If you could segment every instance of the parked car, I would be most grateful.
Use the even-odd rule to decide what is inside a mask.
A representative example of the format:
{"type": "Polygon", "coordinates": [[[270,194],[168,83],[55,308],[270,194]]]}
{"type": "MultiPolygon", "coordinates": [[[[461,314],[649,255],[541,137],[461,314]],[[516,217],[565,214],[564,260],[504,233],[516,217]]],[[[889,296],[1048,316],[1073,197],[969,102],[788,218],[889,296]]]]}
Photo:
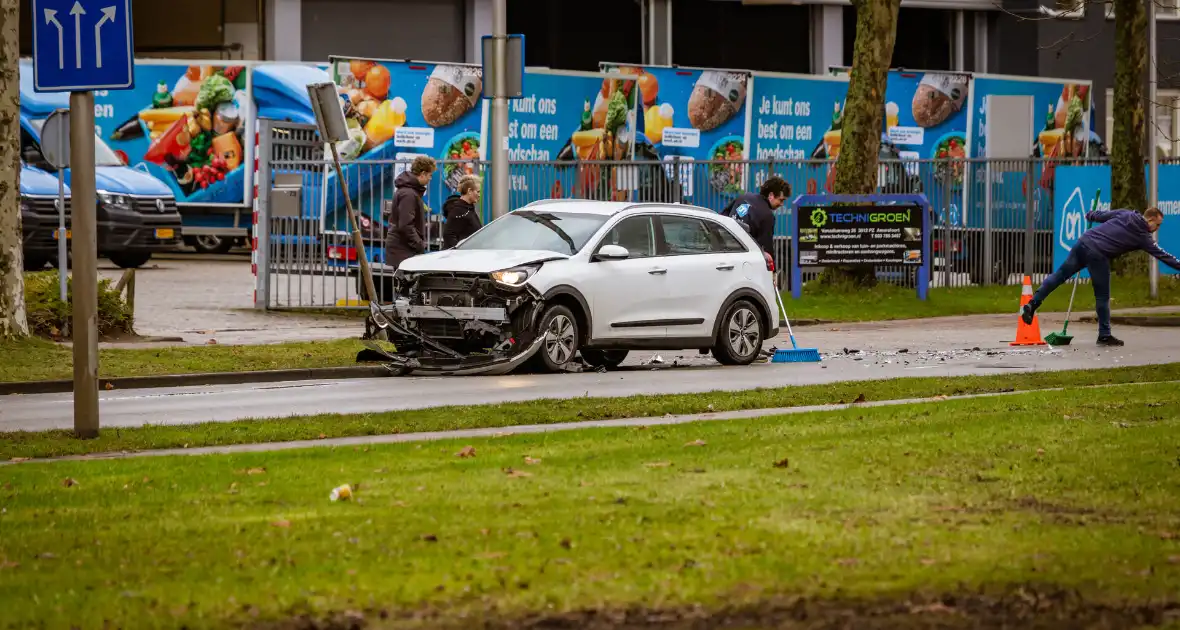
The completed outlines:
{"type": "MultiPolygon", "coordinates": [[[[131,268],[143,266],[154,253],[175,250],[182,242],[181,219],[174,196],[168,186],[149,174],[126,165],[125,158],[114,151],[95,133],[96,220],[98,253],[120,267],[131,268]]],[[[44,156],[41,145],[41,129],[49,115],[57,109],[69,107],[69,96],[64,93],[37,93],[32,88],[31,69],[22,61],[20,76],[20,142],[21,158],[24,163],[56,176],[56,169],[44,156]]],[[[65,170],[66,184],[70,184],[70,168],[65,170]]]]}
{"type": "Polygon", "coordinates": [[[537,201],[492,222],[452,249],[413,257],[403,262],[395,275],[396,300],[387,307],[371,305],[371,325],[397,346],[398,354],[387,354],[391,361],[406,369],[452,373],[505,373],[526,362],[548,371],[559,371],[579,355],[590,367],[617,367],[631,350],[700,349],[726,365],[746,365],[758,358],[764,341],[778,333],[779,315],[770,259],[735,221],[704,208],[677,204],[560,200],[537,201]]]}
{"type": "MultiPolygon", "coordinates": [[[[57,232],[59,228],[58,183],[56,177],[22,163],[19,185],[22,234],[23,265],[25,270],[36,271],[43,269],[52,261],[56,266],[58,255],[57,232]]],[[[69,188],[65,187],[67,239],[69,235],[69,188]]]]}

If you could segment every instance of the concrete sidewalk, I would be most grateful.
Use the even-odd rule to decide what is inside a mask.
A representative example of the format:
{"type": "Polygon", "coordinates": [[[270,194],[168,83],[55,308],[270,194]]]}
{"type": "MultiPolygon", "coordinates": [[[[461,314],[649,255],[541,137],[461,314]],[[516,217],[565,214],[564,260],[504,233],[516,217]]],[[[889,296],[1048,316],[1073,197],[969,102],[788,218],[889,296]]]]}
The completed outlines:
{"type": "MultiPolygon", "coordinates": [[[[1046,388],[1032,390],[875,401],[853,403],[743,410],[712,413],[687,414],[550,424],[541,424],[399,434],[375,435],[313,440],[302,440],[206,447],[160,449],[131,452],[113,452],[59,457],[13,462],[0,462],[0,466],[36,462],[85,461],[170,456],[226,455],[317,448],[353,447],[388,444],[505,437],[509,436],[592,429],[675,425],[695,422],[734,421],[814,412],[835,411],[853,408],[869,408],[919,404],[932,404],[973,399],[1002,397],[1042,392],[1060,392],[1064,388],[1046,388]]],[[[1176,380],[1167,382],[1110,384],[1090,386],[1085,388],[1135,387],[1142,385],[1177,384],[1176,380]]]]}

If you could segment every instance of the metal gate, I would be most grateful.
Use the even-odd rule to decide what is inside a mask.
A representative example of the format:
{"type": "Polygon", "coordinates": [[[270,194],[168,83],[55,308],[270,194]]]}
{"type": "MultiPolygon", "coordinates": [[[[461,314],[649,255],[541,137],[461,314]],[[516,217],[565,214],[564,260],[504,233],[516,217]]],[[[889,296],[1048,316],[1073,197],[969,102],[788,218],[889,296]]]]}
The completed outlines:
{"type": "MultiPolygon", "coordinates": [[[[1051,272],[1054,243],[1053,198],[1053,164],[1042,160],[883,160],[880,164],[878,193],[924,193],[931,204],[932,248],[931,287],[951,287],[987,284],[1018,284],[1027,272],[1036,279],[1051,272]]],[[[257,139],[254,212],[253,267],[256,278],[255,307],[263,309],[318,309],[363,308],[359,266],[342,193],[314,125],[260,120],[257,139]]],[[[621,162],[510,162],[510,205],[517,208],[537,199],[555,197],[690,203],[720,211],[735,194],[756,188],[771,173],[787,179],[796,195],[827,189],[832,182],[832,161],[696,161],[667,158],[660,160],[621,162]]],[[[377,290],[382,301],[392,297],[391,272],[383,265],[388,206],[394,194],[394,178],[410,166],[408,159],[343,161],[350,198],[360,217],[360,231],[376,277],[377,290]]],[[[444,199],[464,174],[484,175],[488,163],[477,160],[442,161],[430,185],[432,199],[444,199]]],[[[781,287],[788,288],[790,254],[789,207],[777,211],[775,256],[781,287]]],[[[912,266],[877,267],[879,280],[912,288],[917,279],[912,266]]],[[[441,246],[441,207],[427,214],[427,245],[432,252],[441,246]]],[[[814,280],[820,270],[804,268],[803,282],[814,280]]],[[[482,210],[486,224],[491,210],[485,201],[482,210]]]]}

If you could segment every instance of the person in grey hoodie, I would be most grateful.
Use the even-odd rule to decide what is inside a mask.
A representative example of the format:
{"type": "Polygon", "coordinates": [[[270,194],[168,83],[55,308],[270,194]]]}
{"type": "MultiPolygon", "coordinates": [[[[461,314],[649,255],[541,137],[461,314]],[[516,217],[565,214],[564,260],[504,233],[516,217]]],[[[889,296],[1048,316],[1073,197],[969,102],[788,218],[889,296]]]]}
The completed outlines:
{"type": "Polygon", "coordinates": [[[1110,261],[1123,254],[1141,249],[1173,269],[1180,270],[1180,260],[1159,247],[1151,236],[1162,225],[1163,213],[1153,206],[1142,213],[1127,209],[1090,211],[1086,215],[1086,219],[1099,225],[1084,232],[1062,265],[1042,283],[1030,302],[1022,308],[1021,317],[1026,324],[1031,324],[1035,313],[1049,294],[1083,268],[1088,269],[1094,291],[1099,328],[1098,346],[1121,346],[1125,343],[1111,335],[1110,310],[1110,261]]]}

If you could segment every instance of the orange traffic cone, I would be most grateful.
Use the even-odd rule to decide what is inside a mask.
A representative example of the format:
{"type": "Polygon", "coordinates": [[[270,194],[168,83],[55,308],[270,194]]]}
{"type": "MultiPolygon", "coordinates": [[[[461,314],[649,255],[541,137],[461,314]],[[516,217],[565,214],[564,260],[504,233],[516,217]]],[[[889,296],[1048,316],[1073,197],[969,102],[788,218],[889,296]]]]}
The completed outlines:
{"type": "Polygon", "coordinates": [[[1024,346],[1047,345],[1042,339],[1039,327],[1039,321],[1035,313],[1031,325],[1026,325],[1019,315],[1025,305],[1032,301],[1033,293],[1030,276],[1024,275],[1020,307],[1018,312],[1016,341],[1009,342],[1011,346],[1024,346]]]}

